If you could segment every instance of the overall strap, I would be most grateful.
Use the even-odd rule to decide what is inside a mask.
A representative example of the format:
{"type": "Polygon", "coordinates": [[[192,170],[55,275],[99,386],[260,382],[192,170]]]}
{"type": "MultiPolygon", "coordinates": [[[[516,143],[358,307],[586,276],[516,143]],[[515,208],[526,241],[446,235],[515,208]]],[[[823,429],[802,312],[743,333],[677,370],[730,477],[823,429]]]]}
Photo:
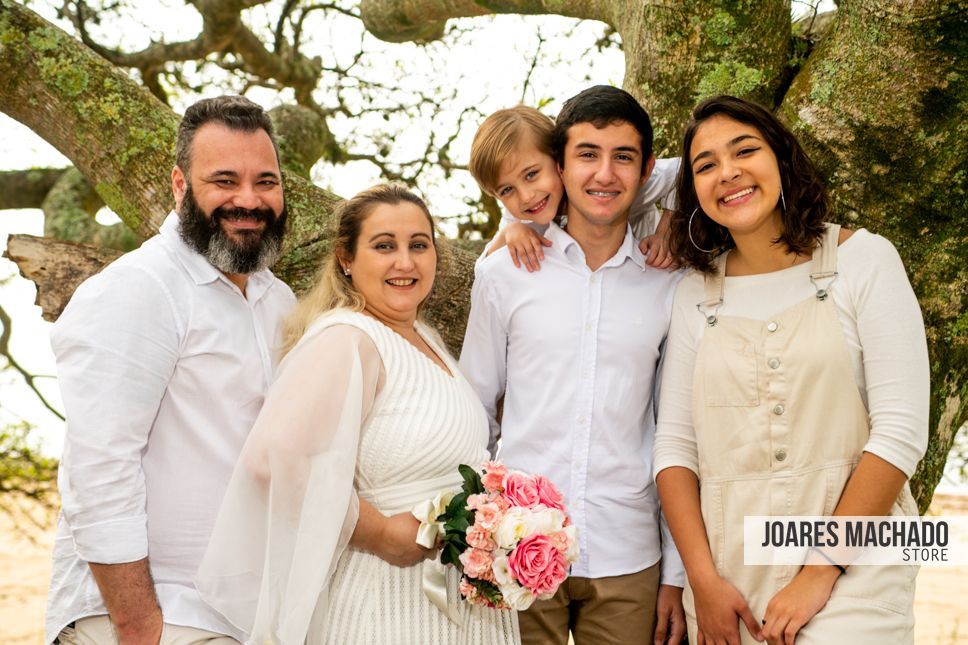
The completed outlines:
{"type": "Polygon", "coordinates": [[[724,301],[724,293],[726,261],[729,252],[728,250],[714,259],[715,267],[715,272],[705,274],[704,281],[704,300],[696,305],[697,309],[705,318],[708,326],[715,326],[717,322],[717,313],[724,301]]]}
{"type": "Polygon", "coordinates": [[[812,268],[810,279],[816,290],[817,299],[821,301],[827,299],[829,289],[838,276],[837,265],[837,259],[839,235],[841,227],[837,224],[826,223],[824,235],[820,243],[813,251],[812,268]]]}

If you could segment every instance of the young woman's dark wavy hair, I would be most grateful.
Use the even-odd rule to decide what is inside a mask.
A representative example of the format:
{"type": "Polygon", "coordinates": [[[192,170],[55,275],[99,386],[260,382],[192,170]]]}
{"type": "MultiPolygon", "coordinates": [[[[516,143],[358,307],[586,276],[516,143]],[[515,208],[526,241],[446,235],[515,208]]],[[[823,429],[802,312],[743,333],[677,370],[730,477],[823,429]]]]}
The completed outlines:
{"type": "Polygon", "coordinates": [[[767,109],[756,103],[731,96],[721,95],[703,101],[693,109],[692,117],[683,134],[682,160],[676,183],[679,206],[670,223],[670,249],[681,265],[691,267],[703,272],[713,272],[715,257],[736,246],[727,229],[710,219],[703,211],[697,199],[689,155],[692,142],[699,127],[714,116],[723,116],[757,128],[777,158],[786,208],[781,207],[781,234],[776,242],[785,244],[789,251],[800,254],[809,253],[819,244],[823,234],[823,223],[829,215],[829,203],[826,191],[813,164],[790,131],[767,109]],[[691,226],[692,243],[690,237],[690,216],[695,211],[691,226]],[[696,245],[713,252],[701,251],[696,245]]]}

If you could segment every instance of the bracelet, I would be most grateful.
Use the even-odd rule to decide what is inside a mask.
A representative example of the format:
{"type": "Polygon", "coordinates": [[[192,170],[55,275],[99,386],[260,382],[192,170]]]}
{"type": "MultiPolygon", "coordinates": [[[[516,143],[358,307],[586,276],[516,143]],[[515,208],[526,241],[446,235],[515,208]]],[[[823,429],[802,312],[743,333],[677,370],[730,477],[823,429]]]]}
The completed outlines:
{"type": "Polygon", "coordinates": [[[832,559],[823,551],[816,547],[811,547],[809,550],[817,553],[823,557],[829,564],[835,567],[840,571],[841,575],[846,574],[846,568],[843,566],[837,563],[832,559]]]}

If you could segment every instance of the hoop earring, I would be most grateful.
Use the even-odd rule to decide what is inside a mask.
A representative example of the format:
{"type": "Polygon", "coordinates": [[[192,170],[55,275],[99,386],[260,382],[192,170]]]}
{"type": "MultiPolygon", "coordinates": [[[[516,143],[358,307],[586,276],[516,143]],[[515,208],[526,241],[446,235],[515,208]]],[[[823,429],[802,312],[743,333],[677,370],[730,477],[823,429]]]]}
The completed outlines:
{"type": "Polygon", "coordinates": [[[782,208],[784,212],[787,210],[782,183],[781,184],[781,200],[782,208]]]}
{"type": "Polygon", "coordinates": [[[692,213],[689,218],[687,226],[687,230],[690,241],[696,249],[702,252],[707,253],[712,253],[717,249],[705,249],[699,246],[695,241],[693,237],[691,224],[695,215],[698,211],[697,207],[692,213]]]}

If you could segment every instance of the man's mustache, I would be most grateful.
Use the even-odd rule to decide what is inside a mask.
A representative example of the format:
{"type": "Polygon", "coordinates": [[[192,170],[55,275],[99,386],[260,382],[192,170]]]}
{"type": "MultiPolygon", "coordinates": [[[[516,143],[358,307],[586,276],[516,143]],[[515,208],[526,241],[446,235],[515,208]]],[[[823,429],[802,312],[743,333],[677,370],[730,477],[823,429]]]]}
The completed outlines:
{"type": "Polygon", "coordinates": [[[269,224],[273,222],[277,217],[275,213],[269,208],[248,209],[242,208],[228,208],[218,207],[212,211],[212,218],[213,222],[223,219],[228,219],[249,218],[269,224]]]}

